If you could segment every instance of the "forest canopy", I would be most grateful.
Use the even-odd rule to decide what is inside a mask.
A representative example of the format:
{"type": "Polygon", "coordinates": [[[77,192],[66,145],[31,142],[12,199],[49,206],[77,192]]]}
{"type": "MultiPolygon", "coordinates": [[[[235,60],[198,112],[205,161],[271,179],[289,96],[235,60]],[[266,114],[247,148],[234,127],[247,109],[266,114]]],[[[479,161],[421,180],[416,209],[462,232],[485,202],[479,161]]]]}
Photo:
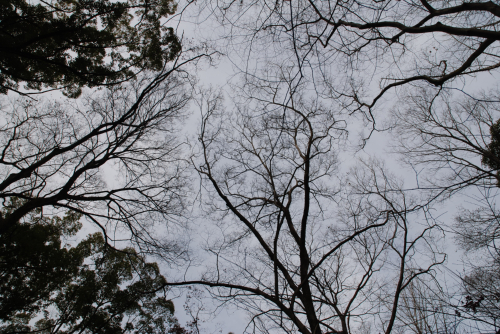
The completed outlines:
{"type": "Polygon", "coordinates": [[[185,294],[185,308],[193,334],[216,331],[213,323],[203,329],[203,316],[214,322],[218,311],[239,310],[222,325],[243,333],[359,334],[457,334],[500,333],[500,212],[498,208],[500,164],[500,101],[499,78],[500,6],[496,1],[329,0],[251,1],[39,1],[12,1],[2,4],[0,31],[8,47],[0,46],[3,103],[0,108],[0,237],[4,246],[0,255],[6,267],[2,280],[1,325],[37,330],[43,328],[96,331],[99,326],[110,331],[183,332],[172,317],[171,293],[185,294]],[[67,296],[89,296],[91,313],[100,316],[87,318],[79,299],[67,296]],[[36,96],[51,89],[62,89],[67,97],[36,96]],[[93,233],[82,237],[77,220],[93,233]],[[30,257],[37,266],[16,267],[15,263],[27,263],[30,257]],[[52,280],[36,277],[40,266],[52,280]],[[10,283],[25,299],[11,293],[10,283]],[[27,234],[40,242],[27,244],[27,234]],[[57,320],[74,316],[72,323],[57,320]],[[65,314],[66,306],[79,312],[65,314]],[[60,240],[75,238],[68,246],[60,240]]]}
{"type": "Polygon", "coordinates": [[[181,121],[189,96],[184,89],[186,78],[183,66],[203,56],[191,53],[180,61],[181,45],[172,28],[165,27],[166,19],[177,10],[173,1],[44,1],[36,2],[14,0],[0,3],[0,93],[18,92],[20,96],[4,95],[0,109],[0,177],[0,329],[2,333],[24,332],[71,333],[187,333],[174,316],[174,306],[167,296],[166,280],[157,263],[148,261],[147,254],[176,258],[184,250],[149,234],[149,229],[159,221],[174,219],[182,212],[183,187],[180,183],[184,168],[179,149],[181,145],[175,138],[176,123],[181,121]],[[44,92],[60,88],[67,97],[78,98],[85,87],[105,86],[80,99],[33,99],[33,90],[44,92]],[[116,187],[108,187],[102,176],[104,164],[109,169],[114,161],[121,174],[116,187]],[[119,247],[109,233],[114,228],[127,228],[127,232],[119,247]],[[90,224],[94,226],[93,233],[83,236],[79,231],[90,224]],[[143,219],[150,220],[147,229],[143,219]]]}
{"type": "MultiPolygon", "coordinates": [[[[132,248],[114,249],[107,245],[102,233],[91,234],[73,246],[67,243],[77,234],[82,227],[79,214],[68,212],[62,218],[57,216],[49,218],[42,215],[40,210],[34,210],[27,219],[8,230],[0,236],[0,294],[2,298],[0,305],[0,333],[27,332],[68,333],[78,332],[87,333],[185,333],[173,315],[174,309],[173,303],[165,297],[165,278],[161,275],[157,264],[148,262],[132,248]]],[[[3,210],[19,205],[19,200],[14,199],[3,210]]]]}
{"type": "Polygon", "coordinates": [[[20,83],[24,84],[23,89],[33,90],[54,89],[62,89],[67,96],[76,97],[80,95],[82,86],[93,87],[103,85],[112,85],[132,78],[139,72],[146,70],[160,71],[166,62],[173,60],[180,50],[180,42],[172,29],[164,26],[166,18],[175,13],[176,5],[173,0],[162,0],[144,1],[140,0],[120,1],[56,0],[35,2],[23,0],[1,1],[0,9],[0,93],[6,93],[10,90],[17,90],[20,83]]]}

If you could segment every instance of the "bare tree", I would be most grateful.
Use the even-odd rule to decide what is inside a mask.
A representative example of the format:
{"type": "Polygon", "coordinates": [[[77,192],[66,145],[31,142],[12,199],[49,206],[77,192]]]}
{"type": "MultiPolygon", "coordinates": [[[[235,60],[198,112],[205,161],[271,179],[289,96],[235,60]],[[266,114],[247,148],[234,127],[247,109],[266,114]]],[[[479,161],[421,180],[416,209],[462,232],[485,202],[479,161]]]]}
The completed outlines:
{"type": "Polygon", "coordinates": [[[240,65],[241,70],[251,76],[260,74],[254,69],[273,63],[287,64],[295,61],[295,78],[299,81],[304,77],[311,79],[313,71],[319,94],[335,99],[342,99],[354,110],[362,110],[370,122],[375,122],[374,109],[382,97],[404,85],[420,83],[438,87],[445,85],[452,86],[482,72],[495,72],[500,65],[498,57],[499,24],[500,6],[493,1],[414,1],[410,0],[366,1],[362,0],[334,1],[301,0],[297,1],[253,1],[247,2],[223,1],[204,3],[201,7],[201,15],[211,15],[227,29],[221,30],[221,37],[226,38],[228,51],[241,57],[243,64],[235,56],[233,61],[240,65]]]}
{"type": "MultiPolygon", "coordinates": [[[[367,315],[379,315],[373,325],[387,333],[397,327],[401,296],[410,285],[414,272],[430,273],[429,268],[443,260],[436,248],[430,247],[413,258],[395,245],[433,244],[431,235],[440,229],[430,213],[435,203],[472,186],[485,190],[496,188],[498,171],[481,161],[491,153],[491,127],[497,122],[498,98],[493,96],[473,97],[468,90],[469,78],[484,73],[496,73],[498,68],[499,6],[492,2],[390,0],[386,1],[299,1],[202,2],[221,26],[224,47],[244,76],[235,86],[249,93],[241,98],[237,116],[221,116],[215,111],[207,111],[201,133],[204,162],[197,169],[205,180],[213,212],[220,212],[219,221],[222,236],[207,247],[217,258],[217,270],[197,283],[243,290],[244,296],[228,293],[227,298],[244,297],[246,308],[261,316],[254,319],[255,329],[263,317],[273,318],[277,327],[290,331],[348,332],[355,328],[368,328],[367,315]],[[389,108],[381,108],[387,100],[398,107],[389,125],[395,128],[400,139],[398,152],[417,173],[417,185],[409,189],[372,161],[347,178],[343,164],[336,164],[330,152],[345,155],[339,135],[353,129],[369,129],[369,135],[362,134],[363,144],[367,144],[373,131],[388,128],[376,126],[389,108]],[[374,239],[363,243],[364,256],[355,257],[354,243],[366,236],[374,239]],[[326,236],[325,226],[329,226],[341,236],[321,243],[317,235],[326,236]],[[460,85],[465,96],[457,101],[451,92],[460,85]],[[231,215],[248,229],[239,233],[231,215]],[[336,123],[324,119],[324,111],[331,113],[336,123]],[[425,233],[411,231],[417,226],[424,226],[425,233]],[[325,267],[329,268],[319,280],[316,275],[325,267]],[[224,260],[240,268],[223,267],[224,260]],[[393,228],[402,234],[381,233],[393,228]],[[261,264],[250,265],[250,257],[261,264]],[[392,262],[394,257],[401,260],[397,266],[392,262]],[[389,288],[391,280],[400,283],[389,288]],[[428,266],[416,264],[428,260],[428,266]],[[357,280],[366,276],[366,284],[357,280]]],[[[265,331],[271,328],[268,324],[260,328],[265,331]]]]}
{"type": "Polygon", "coordinates": [[[494,91],[487,94],[468,95],[461,91],[445,89],[423,90],[409,94],[405,104],[400,106],[394,114],[393,125],[399,141],[394,147],[402,156],[403,160],[414,168],[417,176],[417,191],[429,193],[429,201],[446,199],[455,194],[466,194],[469,203],[456,212],[455,223],[444,223],[454,232],[458,246],[465,251],[464,262],[465,272],[457,274],[456,281],[461,288],[459,301],[456,297],[446,301],[459,313],[461,318],[471,320],[466,324],[478,330],[492,329],[496,332],[499,328],[498,319],[499,315],[498,294],[499,287],[498,274],[498,218],[499,214],[497,206],[498,190],[498,171],[493,164],[484,163],[485,159],[496,162],[498,158],[491,146],[493,140],[492,131],[500,115],[498,93],[494,91]]]}
{"type": "Polygon", "coordinates": [[[47,102],[30,100],[4,101],[1,111],[3,120],[0,130],[1,149],[0,158],[0,195],[4,207],[12,197],[21,198],[23,204],[0,218],[0,234],[4,232],[36,208],[72,210],[81,214],[100,228],[108,239],[122,238],[127,230],[132,240],[142,247],[143,251],[159,251],[169,245],[163,245],[149,232],[156,222],[174,221],[180,217],[184,207],[186,159],[182,151],[182,140],[177,132],[179,123],[184,116],[190,96],[185,88],[186,76],[182,66],[198,57],[183,62],[179,59],[159,73],[144,76],[139,80],[96,92],[80,101],[47,102]]]}
{"type": "Polygon", "coordinates": [[[498,96],[493,94],[473,96],[446,89],[422,89],[416,92],[411,92],[395,111],[392,116],[392,124],[398,141],[392,147],[400,154],[403,160],[419,171],[419,187],[434,191],[438,194],[454,192],[469,186],[480,186],[486,188],[496,187],[497,179],[495,170],[482,163],[483,156],[487,156],[496,159],[491,153],[488,147],[491,141],[490,129],[500,115],[500,106],[498,96]]]}
{"type": "Polygon", "coordinates": [[[428,333],[444,334],[461,333],[473,333],[476,328],[469,326],[468,319],[462,316],[462,313],[451,303],[453,296],[446,289],[446,285],[442,286],[439,278],[433,275],[428,275],[425,277],[420,277],[412,282],[409,286],[403,293],[401,298],[402,306],[398,313],[399,329],[402,332],[407,332],[419,334],[428,333]]]}
{"type": "Polygon", "coordinates": [[[462,291],[462,298],[460,307],[465,316],[478,322],[484,327],[491,329],[498,333],[500,329],[500,305],[499,301],[500,291],[500,278],[499,274],[500,264],[500,256],[498,248],[499,211],[497,207],[498,190],[494,189],[489,189],[483,192],[483,196],[474,208],[462,209],[456,217],[455,229],[457,233],[456,238],[459,245],[466,254],[464,263],[467,270],[460,276],[462,291]]]}
{"type": "Polygon", "coordinates": [[[196,284],[212,287],[211,292],[225,302],[234,302],[251,313],[252,317],[247,332],[280,330],[289,333],[353,333],[371,324],[376,330],[391,333],[395,327],[401,294],[416,277],[426,275],[446,259],[432,243],[439,230],[415,199],[408,197],[401,189],[402,184],[375,161],[367,162],[347,175],[339,170],[337,153],[345,143],[347,132],[342,110],[315,98],[297,94],[286,104],[279,102],[289,88],[290,80],[286,78],[274,85],[259,82],[247,86],[247,98],[232,111],[225,109],[219,96],[208,98],[200,131],[201,161],[196,167],[203,180],[202,198],[213,222],[209,228],[206,249],[215,262],[199,279],[167,283],[170,285],[187,285],[196,284]]]}

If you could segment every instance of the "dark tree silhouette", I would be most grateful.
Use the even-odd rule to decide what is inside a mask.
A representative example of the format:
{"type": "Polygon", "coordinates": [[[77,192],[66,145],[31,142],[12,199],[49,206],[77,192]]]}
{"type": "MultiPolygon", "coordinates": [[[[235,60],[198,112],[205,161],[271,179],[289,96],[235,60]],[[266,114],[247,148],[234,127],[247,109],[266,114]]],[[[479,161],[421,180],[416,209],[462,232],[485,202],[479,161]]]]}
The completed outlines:
{"type": "MultiPolygon", "coordinates": [[[[132,248],[114,249],[107,245],[101,232],[89,235],[73,247],[64,243],[66,239],[74,236],[83,226],[79,221],[80,215],[70,211],[62,218],[56,216],[51,218],[42,216],[39,208],[30,213],[24,223],[16,224],[0,236],[0,292],[2,296],[0,303],[0,332],[5,333],[21,332],[26,333],[71,333],[75,332],[86,333],[188,333],[178,323],[173,315],[174,311],[173,303],[165,297],[166,290],[162,289],[166,280],[161,274],[157,263],[149,263],[132,248]]],[[[23,202],[14,198],[4,209],[4,214],[23,202]]]]}
{"type": "Polygon", "coordinates": [[[369,323],[375,332],[394,333],[402,293],[416,278],[430,274],[446,258],[432,245],[439,229],[433,221],[425,218],[425,209],[413,198],[402,191],[401,183],[377,161],[370,161],[346,175],[339,171],[337,151],[345,144],[347,130],[343,115],[335,106],[295,93],[289,103],[282,103],[282,94],[286,94],[290,81],[284,80],[273,85],[258,80],[247,86],[246,98],[231,109],[227,108],[218,97],[208,96],[203,105],[204,115],[199,138],[201,147],[200,160],[193,160],[203,181],[202,200],[207,213],[202,217],[213,222],[207,231],[206,247],[214,262],[207,261],[207,271],[198,279],[167,283],[167,285],[201,285],[209,287],[213,296],[225,302],[232,302],[252,314],[248,330],[266,332],[275,329],[288,333],[356,333],[369,323]]]}
{"type": "Polygon", "coordinates": [[[0,216],[0,235],[16,225],[27,214],[37,208],[56,208],[75,211],[100,227],[107,237],[107,229],[120,226],[129,230],[131,239],[144,246],[153,243],[158,251],[162,246],[154,242],[154,238],[149,232],[156,222],[175,221],[183,211],[186,184],[184,178],[186,163],[183,159],[182,142],[176,132],[190,96],[184,88],[186,80],[181,69],[182,63],[174,63],[173,67],[125,84],[99,91],[79,102],[35,102],[31,100],[21,100],[2,108],[2,117],[5,121],[0,129],[0,138],[2,149],[0,155],[0,196],[4,204],[14,197],[24,200],[21,206],[0,216]]]}
{"type": "Polygon", "coordinates": [[[172,28],[167,28],[162,20],[175,13],[176,5],[170,0],[138,1],[110,1],[106,0],[92,1],[83,0],[73,1],[56,0],[52,1],[41,1],[35,4],[24,0],[7,0],[0,3],[0,93],[16,90],[19,83],[26,83],[25,88],[39,90],[47,88],[62,89],[65,94],[72,97],[80,96],[83,85],[91,87],[118,83],[131,78],[140,71],[147,70],[161,71],[165,62],[172,61],[180,51],[180,43],[172,28]]]}
{"type": "Polygon", "coordinates": [[[490,127],[490,131],[491,141],[483,154],[482,163],[497,171],[496,175],[498,180],[497,184],[500,188],[500,120],[498,120],[490,127]]]}

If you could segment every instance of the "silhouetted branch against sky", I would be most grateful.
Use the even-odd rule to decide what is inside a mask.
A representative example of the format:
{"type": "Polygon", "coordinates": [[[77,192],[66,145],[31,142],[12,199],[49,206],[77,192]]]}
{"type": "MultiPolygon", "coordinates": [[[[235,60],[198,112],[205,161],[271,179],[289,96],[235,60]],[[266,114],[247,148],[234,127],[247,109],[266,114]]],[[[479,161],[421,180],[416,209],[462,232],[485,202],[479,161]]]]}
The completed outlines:
{"type": "Polygon", "coordinates": [[[187,157],[184,138],[179,132],[190,98],[187,74],[184,69],[189,64],[205,56],[196,54],[190,58],[181,53],[178,59],[159,72],[144,74],[139,79],[98,91],[77,101],[71,100],[53,101],[15,100],[1,109],[6,121],[1,129],[2,149],[0,163],[4,177],[1,183],[1,198],[5,201],[13,197],[24,199],[23,205],[0,218],[0,231],[6,231],[34,209],[47,207],[76,211],[98,226],[109,239],[113,239],[112,229],[118,228],[145,251],[161,254],[163,249],[176,253],[176,247],[158,243],[153,227],[157,224],[165,224],[165,220],[174,223],[182,217],[185,209],[187,185],[184,179],[187,174],[187,157]]]}
{"type": "MultiPolygon", "coordinates": [[[[184,14],[200,38],[222,51],[229,65],[222,72],[234,72],[219,93],[207,94],[200,108],[199,152],[192,162],[201,177],[199,196],[207,226],[204,247],[207,251],[206,272],[191,280],[168,283],[177,285],[198,284],[211,287],[212,296],[248,311],[252,316],[247,331],[277,331],[310,333],[417,332],[425,326],[439,332],[497,330],[490,313],[475,314],[464,306],[466,281],[456,275],[453,289],[443,289],[446,270],[450,249],[454,249],[454,213],[443,216],[443,206],[472,208],[486,204],[481,200],[469,205],[463,198],[488,191],[488,203],[496,200],[497,169],[483,162],[497,159],[491,128],[499,117],[497,91],[481,92],[480,79],[495,81],[498,65],[498,6],[495,2],[394,1],[291,1],[201,1],[189,5],[184,14]],[[428,305],[433,305],[435,314],[444,315],[430,322],[428,305]]],[[[496,262],[496,254],[483,257],[484,263],[496,262]]],[[[476,304],[481,296],[470,296],[476,304]]]]}
{"type": "MultiPolygon", "coordinates": [[[[67,96],[78,97],[81,87],[97,87],[79,99],[42,100],[20,99],[3,104],[1,111],[0,194],[4,208],[13,197],[23,204],[0,216],[0,234],[17,225],[33,210],[73,210],[101,229],[108,244],[123,238],[137,246],[137,252],[162,256],[171,270],[161,288],[202,286],[221,307],[235,306],[250,315],[242,331],[270,333],[470,333],[498,331],[498,210],[496,206],[500,176],[498,70],[500,63],[498,52],[500,6],[495,2],[384,0],[198,1],[174,5],[171,1],[102,3],[96,14],[109,25],[85,20],[74,31],[87,32],[101,42],[93,55],[85,38],[75,40],[74,52],[93,59],[96,69],[103,65],[110,77],[96,76],[91,67],[73,68],[64,43],[54,55],[42,53],[58,41],[50,36],[21,33],[36,50],[24,58],[17,57],[23,48],[7,26],[0,28],[11,45],[0,52],[10,55],[0,62],[2,92],[18,90],[17,84],[25,83],[29,89],[64,89],[67,96]],[[182,221],[187,235],[166,243],[162,235],[182,221]],[[21,71],[7,69],[41,51],[42,61],[21,71]],[[163,27],[165,20],[178,23],[176,30],[163,27]],[[53,65],[64,72],[50,77],[53,65]],[[199,59],[217,60],[197,67],[199,59]],[[110,169],[117,173],[116,180],[108,176],[110,169]],[[55,64],[43,66],[53,55],[55,64]],[[188,139],[197,125],[197,134],[188,139]]],[[[46,1],[39,7],[15,0],[9,4],[14,22],[22,27],[26,13],[38,9],[41,23],[51,27],[59,18],[67,25],[91,15],[93,9],[77,7],[85,2],[46,1]]],[[[199,332],[200,311],[192,311],[194,329],[199,332]]]]}

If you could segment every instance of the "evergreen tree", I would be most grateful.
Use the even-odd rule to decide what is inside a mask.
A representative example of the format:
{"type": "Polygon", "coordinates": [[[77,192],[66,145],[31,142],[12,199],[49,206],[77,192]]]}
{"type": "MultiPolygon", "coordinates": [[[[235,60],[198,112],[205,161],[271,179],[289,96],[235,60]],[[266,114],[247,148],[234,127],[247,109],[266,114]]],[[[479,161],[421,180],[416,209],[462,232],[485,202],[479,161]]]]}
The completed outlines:
{"type": "Polygon", "coordinates": [[[173,0],[126,0],[118,1],[98,0],[58,0],[42,1],[33,3],[25,0],[9,0],[0,2],[0,93],[5,93],[9,90],[15,90],[20,82],[26,82],[26,89],[63,88],[66,95],[76,97],[80,95],[82,87],[114,84],[128,79],[141,70],[161,70],[165,62],[174,59],[180,50],[180,44],[172,28],[164,27],[162,20],[175,12],[176,7],[173,0]]]}
{"type": "MultiPolygon", "coordinates": [[[[63,242],[74,235],[82,228],[78,214],[69,211],[63,218],[57,217],[49,218],[42,215],[41,211],[37,210],[31,213],[26,222],[21,222],[0,236],[0,333],[25,332],[62,333],[186,333],[173,315],[174,309],[173,303],[165,297],[165,278],[161,275],[157,264],[148,262],[132,248],[114,249],[107,245],[101,233],[93,233],[73,247],[63,242]]],[[[14,200],[9,207],[15,206],[18,200],[14,200]]],[[[2,210],[8,215],[9,208],[2,210]]]]}
{"type": "Polygon", "coordinates": [[[500,188],[500,119],[490,127],[491,141],[487,148],[483,154],[482,161],[483,164],[493,169],[493,170],[497,171],[496,175],[498,182],[497,184],[500,188]]]}

